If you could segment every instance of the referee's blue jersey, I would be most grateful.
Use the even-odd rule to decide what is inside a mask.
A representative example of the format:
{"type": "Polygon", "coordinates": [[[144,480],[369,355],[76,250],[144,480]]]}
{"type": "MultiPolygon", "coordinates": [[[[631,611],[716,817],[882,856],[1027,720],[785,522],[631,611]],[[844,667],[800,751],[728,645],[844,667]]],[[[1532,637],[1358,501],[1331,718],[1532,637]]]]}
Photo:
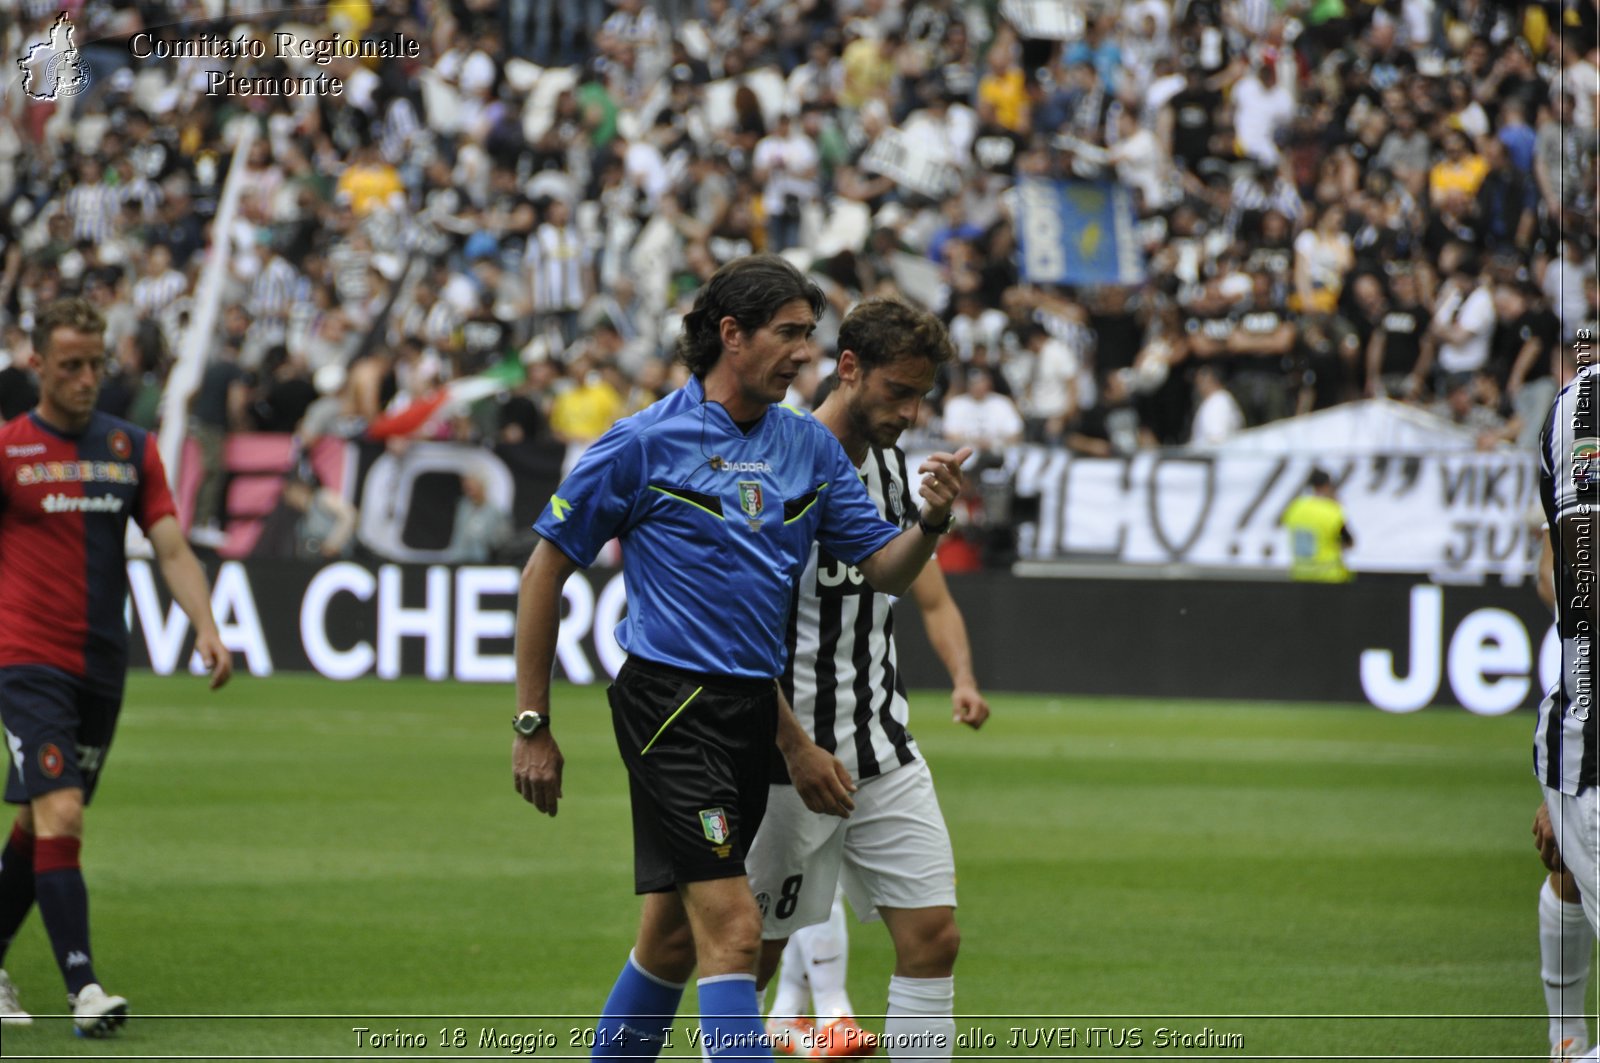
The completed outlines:
{"type": "Polygon", "coordinates": [[[583,568],[613,536],[621,541],[629,611],[617,628],[618,643],[632,655],[695,672],[752,678],[776,677],[783,672],[787,655],[785,634],[794,586],[816,541],[835,557],[855,565],[882,547],[901,530],[880,516],[836,437],[808,414],[773,405],[747,433],[734,423],[722,405],[706,401],[701,381],[695,380],[647,409],[620,421],[587,450],[536,521],[534,530],[583,568]]]}

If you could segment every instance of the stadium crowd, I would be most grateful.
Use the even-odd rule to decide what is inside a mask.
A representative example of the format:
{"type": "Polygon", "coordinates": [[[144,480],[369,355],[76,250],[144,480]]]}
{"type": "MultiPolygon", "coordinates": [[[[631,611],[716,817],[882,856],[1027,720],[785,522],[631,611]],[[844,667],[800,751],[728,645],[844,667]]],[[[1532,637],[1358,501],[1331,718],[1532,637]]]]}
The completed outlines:
{"type": "MultiPolygon", "coordinates": [[[[1597,34],[1593,0],[1145,0],[991,5],[950,0],[609,0],[347,0],[277,12],[272,4],[168,0],[99,4],[26,0],[0,11],[4,55],[25,55],[66,9],[93,78],[81,96],[48,102],[7,91],[0,142],[0,419],[29,406],[28,332],[35,308],[62,294],[84,293],[106,314],[115,368],[102,400],[109,411],[153,427],[168,366],[190,319],[237,137],[254,125],[212,353],[189,416],[212,473],[227,433],[245,430],[374,439],[447,438],[521,451],[579,448],[683,379],[672,353],[682,311],[718,265],[749,252],[783,251],[820,281],[831,303],[816,339],[829,356],[842,313],[866,294],[892,294],[926,305],[947,320],[961,359],[925,406],[925,437],[971,443],[991,461],[1022,439],[1108,456],[1160,445],[1211,445],[1239,429],[1373,395],[1425,406],[1477,433],[1482,446],[1529,445],[1562,372],[1561,351],[1595,321],[1597,34]],[[1135,286],[1038,287],[1020,275],[1011,190],[1025,176],[1111,179],[1131,190],[1148,278],[1135,286]],[[279,58],[269,42],[278,32],[417,42],[414,58],[279,58]],[[266,58],[172,57],[180,41],[246,35],[267,41],[266,58]],[[245,79],[335,78],[341,93],[243,94],[245,79]],[[436,401],[455,383],[486,375],[503,383],[473,403],[436,401]],[[886,169],[870,151],[888,133],[915,165],[886,169]],[[1066,41],[1037,35],[1046,15],[1071,24],[1066,41]],[[233,72],[234,95],[207,95],[214,71],[233,72]],[[953,176],[936,192],[915,177],[916,165],[953,176]]],[[[222,517],[214,474],[196,507],[201,537],[222,517]]],[[[792,398],[808,404],[815,375],[792,398]]]]}

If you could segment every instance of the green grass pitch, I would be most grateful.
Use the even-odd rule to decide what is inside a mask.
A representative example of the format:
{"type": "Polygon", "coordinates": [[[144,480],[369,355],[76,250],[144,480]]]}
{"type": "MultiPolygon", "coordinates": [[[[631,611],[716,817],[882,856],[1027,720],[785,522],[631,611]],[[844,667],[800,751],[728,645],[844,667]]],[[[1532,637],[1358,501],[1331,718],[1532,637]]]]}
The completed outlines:
{"type": "MultiPolygon", "coordinates": [[[[942,693],[913,695],[914,730],[933,767],[956,847],[964,943],[956,981],[963,1056],[1194,1058],[1544,1058],[1545,1026],[1537,969],[1535,898],[1542,872],[1527,831],[1540,795],[1529,771],[1531,717],[1479,718],[1448,709],[1394,717],[1370,708],[994,696],[992,722],[979,734],[949,724],[942,693]],[[1239,1038],[1242,1044],[1158,1046],[1158,1029],[1239,1038]],[[1039,1030],[1061,1027],[1076,1039],[1070,1049],[1045,1048],[1039,1030]],[[1090,1047],[1091,1026],[1125,1048],[1090,1047]]],[[[5,964],[40,1022],[3,1032],[7,1058],[100,1054],[120,1058],[503,1058],[519,1047],[546,1058],[587,1054],[568,1035],[599,1007],[635,932],[625,783],[601,687],[557,689],[556,728],[567,757],[566,798],[555,821],[536,815],[510,786],[510,689],[417,681],[337,683],[304,677],[242,678],[216,696],[199,679],[135,676],[85,845],[98,970],[110,990],[130,996],[134,1017],[116,1041],[86,1042],[69,1036],[60,984],[36,916],[26,923],[5,964]]],[[[881,926],[852,924],[850,988],[860,1015],[882,1015],[892,955],[881,926]]]]}

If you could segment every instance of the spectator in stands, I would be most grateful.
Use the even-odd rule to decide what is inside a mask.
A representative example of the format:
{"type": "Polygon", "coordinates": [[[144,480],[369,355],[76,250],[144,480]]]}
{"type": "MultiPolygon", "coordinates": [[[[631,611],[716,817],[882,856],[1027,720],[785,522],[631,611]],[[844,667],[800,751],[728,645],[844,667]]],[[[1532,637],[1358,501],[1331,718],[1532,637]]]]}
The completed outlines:
{"type": "Polygon", "coordinates": [[[1573,101],[1572,122],[1579,129],[1594,132],[1600,111],[1600,72],[1590,57],[1595,47],[1592,33],[1587,40],[1584,34],[1575,27],[1566,27],[1561,34],[1559,59],[1562,65],[1560,72],[1551,88],[1552,97],[1560,95],[1570,96],[1573,101]]]}
{"type": "Polygon", "coordinates": [[[1290,410],[1288,390],[1291,382],[1286,375],[1298,335],[1297,327],[1282,301],[1277,298],[1271,278],[1262,273],[1250,278],[1250,294],[1232,313],[1234,326],[1222,352],[1223,364],[1230,367],[1228,381],[1250,424],[1258,425],[1284,417],[1290,410]]]}
{"type": "Polygon", "coordinates": [[[529,303],[541,332],[557,336],[564,347],[577,337],[578,313],[593,290],[593,258],[572,220],[569,204],[559,198],[535,205],[542,219],[528,244],[523,263],[524,280],[529,287],[529,303]]]}
{"type": "Polygon", "coordinates": [[[970,468],[976,470],[1000,466],[1004,463],[1007,450],[1023,441],[1024,421],[1014,402],[995,391],[993,373],[986,367],[974,365],[966,371],[966,392],[947,398],[943,412],[943,436],[953,447],[970,446],[975,450],[970,468]]]}
{"type": "Polygon", "coordinates": [[[1410,106],[1403,104],[1389,114],[1394,126],[1385,137],[1372,164],[1373,168],[1391,173],[1414,196],[1421,195],[1431,166],[1432,145],[1427,133],[1419,127],[1415,114],[1410,106]]]}
{"type": "Polygon", "coordinates": [[[1577,338],[1577,329],[1592,319],[1593,313],[1587,292],[1589,279],[1594,276],[1595,268],[1593,251],[1594,243],[1592,234],[1570,229],[1564,234],[1556,255],[1545,264],[1540,288],[1560,323],[1563,343],[1573,343],[1577,338]]]}
{"type": "Polygon", "coordinates": [[[774,130],[757,144],[750,164],[757,183],[764,187],[762,202],[767,221],[767,251],[780,252],[800,245],[802,214],[814,204],[818,196],[818,171],[820,158],[815,144],[794,121],[788,111],[779,115],[774,130]]]}
{"type": "Polygon", "coordinates": [[[597,363],[587,354],[582,354],[574,361],[558,390],[550,412],[550,426],[552,433],[569,447],[569,464],[626,412],[625,400],[605,377],[597,363]]]}
{"type": "Polygon", "coordinates": [[[1171,161],[1154,132],[1140,125],[1136,108],[1125,106],[1120,110],[1117,121],[1117,141],[1108,153],[1109,161],[1114,165],[1118,181],[1139,194],[1142,212],[1159,212],[1169,205],[1168,187],[1171,161]]]}
{"type": "Polygon", "coordinates": [[[996,123],[1010,132],[1026,136],[1031,130],[1030,108],[1025,75],[1020,65],[1020,45],[1014,32],[1004,26],[990,43],[985,61],[986,69],[978,84],[977,97],[979,103],[991,105],[996,123]]]}
{"type": "Polygon", "coordinates": [[[1536,225],[1535,207],[1537,199],[1531,180],[1514,165],[1505,142],[1486,137],[1482,142],[1488,170],[1476,193],[1474,212],[1483,247],[1487,252],[1510,251],[1531,245],[1536,225]]]}
{"type": "Polygon", "coordinates": [[[358,516],[356,509],[338,494],[313,480],[294,474],[285,481],[278,505],[264,520],[261,534],[250,556],[260,558],[297,559],[324,562],[348,556],[353,546],[358,516]]]}
{"type": "Polygon", "coordinates": [[[393,347],[381,346],[354,361],[347,370],[346,383],[352,414],[369,423],[377,419],[400,390],[397,369],[399,362],[414,365],[421,356],[422,348],[420,342],[410,337],[406,337],[393,347]]]}
{"type": "Polygon", "coordinates": [[[1099,457],[1127,457],[1144,447],[1154,445],[1153,436],[1141,423],[1130,387],[1134,376],[1132,369],[1124,369],[1107,375],[1101,401],[1085,410],[1074,426],[1066,433],[1063,443],[1074,453],[1099,457]]]}
{"type": "Polygon", "coordinates": [[[1292,88],[1287,82],[1280,80],[1279,59],[1264,61],[1252,66],[1241,59],[1236,61],[1231,96],[1234,129],[1241,152],[1264,166],[1276,168],[1280,158],[1278,135],[1290,124],[1294,111],[1294,97],[1292,88]]]}
{"type": "Polygon", "coordinates": [[[1028,393],[1026,427],[1030,439],[1059,445],[1077,420],[1079,412],[1079,375],[1082,368],[1077,357],[1067,343],[1051,336],[1043,326],[1030,323],[1023,334],[1023,347],[1035,356],[1028,393]]]}
{"type": "Polygon", "coordinates": [[[1346,276],[1356,263],[1351,239],[1345,230],[1345,210],[1341,204],[1333,203],[1324,208],[1315,218],[1313,225],[1302,232],[1294,241],[1294,298],[1290,300],[1291,309],[1304,313],[1329,314],[1336,310],[1346,276]]]}
{"type": "Polygon", "coordinates": [[[995,307],[986,307],[977,292],[963,292],[955,296],[955,313],[948,325],[949,333],[959,360],[964,363],[971,361],[974,348],[978,345],[992,348],[999,345],[1009,323],[1005,312],[995,307]]]}
{"type": "Polygon", "coordinates": [[[153,322],[138,322],[134,333],[123,337],[114,349],[115,368],[108,371],[108,378],[102,386],[98,408],[152,431],[158,426],[163,385],[169,364],[164,333],[153,322]]]}
{"type": "Polygon", "coordinates": [[[1416,275],[1411,268],[1396,268],[1389,278],[1389,296],[1380,323],[1373,333],[1367,349],[1367,393],[1369,397],[1416,398],[1421,396],[1425,383],[1420,372],[1423,345],[1432,317],[1419,301],[1416,275]]]}
{"type": "Polygon", "coordinates": [[[1214,447],[1241,431],[1245,426],[1244,415],[1236,399],[1223,383],[1220,373],[1214,365],[1204,364],[1195,369],[1194,378],[1195,410],[1189,440],[1190,446],[1202,448],[1214,447]]]}
{"type": "Polygon", "coordinates": [[[1487,367],[1490,341],[1496,321],[1493,295],[1481,276],[1477,258],[1469,252],[1462,252],[1451,275],[1439,293],[1429,332],[1436,345],[1425,348],[1418,372],[1427,373],[1430,351],[1436,349],[1438,381],[1437,394],[1447,395],[1456,383],[1470,380],[1471,376],[1487,367]]]}
{"type": "Polygon", "coordinates": [[[131,295],[133,305],[140,316],[159,320],[167,309],[175,303],[188,289],[188,279],[173,266],[170,250],[165,244],[155,244],[150,247],[144,258],[140,279],[134,284],[131,295]]]}
{"type": "Polygon", "coordinates": [[[1340,315],[1316,315],[1304,320],[1298,331],[1291,363],[1287,366],[1290,397],[1295,415],[1332,407],[1348,400],[1356,392],[1362,367],[1362,346],[1358,330],[1340,315]]]}
{"type": "Polygon", "coordinates": [[[380,209],[393,211],[403,209],[405,188],[396,169],[383,160],[378,144],[366,144],[357,148],[350,163],[340,176],[336,186],[335,193],[339,201],[348,205],[357,218],[363,218],[380,209]]]}
{"type": "Polygon", "coordinates": [[[37,378],[30,367],[31,345],[22,329],[13,325],[6,327],[0,341],[0,359],[6,362],[0,369],[0,424],[27,412],[37,404],[39,397],[37,378]]]}
{"type": "Polygon", "coordinates": [[[250,377],[237,363],[238,351],[225,345],[206,366],[190,407],[189,433],[199,446],[202,473],[189,538],[197,545],[214,548],[227,540],[222,528],[224,493],[226,481],[226,442],[230,432],[247,428],[251,393],[250,377]]]}
{"type": "Polygon", "coordinates": [[[482,564],[493,560],[498,550],[511,541],[513,531],[509,514],[489,500],[484,480],[478,475],[463,474],[460,479],[461,496],[456,506],[450,541],[443,560],[465,564],[482,564]]]}
{"type": "Polygon", "coordinates": [[[1527,121],[1527,106],[1520,97],[1507,100],[1502,106],[1500,123],[1495,137],[1505,149],[1509,158],[1518,171],[1530,181],[1534,181],[1534,164],[1537,134],[1527,121]]]}
{"type": "Polygon", "coordinates": [[[317,391],[304,364],[290,355],[286,347],[280,344],[268,350],[263,359],[252,411],[256,430],[267,433],[294,433],[311,405],[317,398],[317,391]]]}
{"type": "Polygon", "coordinates": [[[1429,408],[1431,412],[1457,426],[1472,431],[1479,449],[1488,449],[1499,443],[1507,422],[1499,407],[1500,394],[1491,374],[1484,372],[1473,372],[1447,376],[1442,397],[1429,408]]]}
{"type": "Polygon", "coordinates": [[[1443,138],[1443,157],[1429,171],[1429,192],[1434,204],[1441,204],[1452,197],[1468,202],[1475,197],[1489,169],[1488,164],[1482,156],[1473,152],[1468,135],[1459,129],[1450,129],[1443,138]]]}

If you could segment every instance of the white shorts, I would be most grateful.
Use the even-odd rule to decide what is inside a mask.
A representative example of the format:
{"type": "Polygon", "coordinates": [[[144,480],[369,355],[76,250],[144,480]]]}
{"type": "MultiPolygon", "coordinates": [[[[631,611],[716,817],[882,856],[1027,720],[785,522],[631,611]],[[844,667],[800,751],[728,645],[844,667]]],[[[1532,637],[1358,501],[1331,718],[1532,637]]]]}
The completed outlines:
{"type": "Polygon", "coordinates": [[[1600,789],[1592,788],[1577,796],[1567,795],[1546,786],[1544,791],[1551,822],[1564,864],[1578,885],[1584,910],[1592,926],[1600,932],[1600,879],[1600,805],[1600,789]]]}
{"type": "Polygon", "coordinates": [[[807,810],[792,785],[773,785],[764,819],[745,860],[751,886],[763,914],[763,939],[783,939],[802,927],[827,921],[838,884],[863,922],[878,918],[878,907],[913,909],[956,905],[954,860],[949,836],[926,763],[920,760],[862,782],[853,797],[855,808],[848,820],[807,810]]]}

